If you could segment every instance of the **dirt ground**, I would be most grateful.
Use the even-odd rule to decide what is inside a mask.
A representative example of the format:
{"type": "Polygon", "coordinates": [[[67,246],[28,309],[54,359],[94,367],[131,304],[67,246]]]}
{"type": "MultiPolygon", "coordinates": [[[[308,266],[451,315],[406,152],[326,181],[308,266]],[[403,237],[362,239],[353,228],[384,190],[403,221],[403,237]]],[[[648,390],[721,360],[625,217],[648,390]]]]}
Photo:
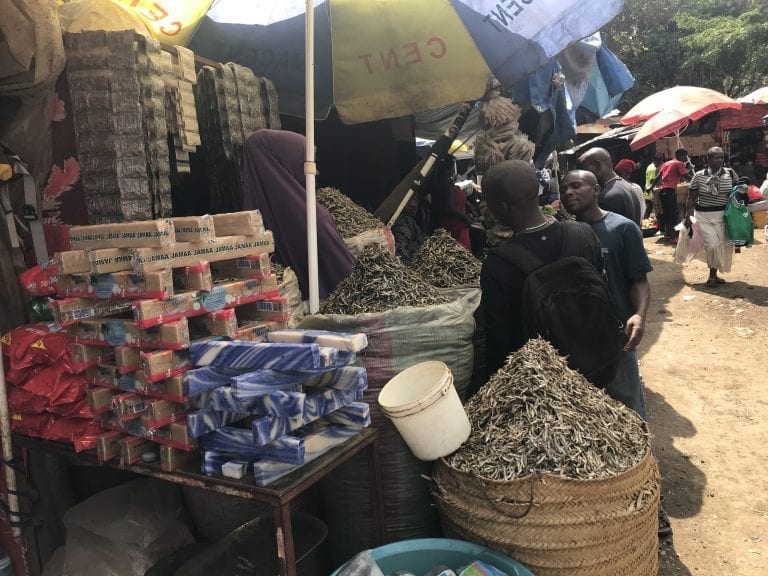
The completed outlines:
{"type": "Polygon", "coordinates": [[[768,427],[765,422],[768,399],[764,365],[768,346],[768,244],[762,229],[756,230],[754,246],[735,255],[733,270],[724,276],[728,283],[710,289],[702,284],[707,275],[706,264],[697,261],[683,266],[673,263],[673,248],[657,243],[657,238],[646,238],[644,243],[655,269],[650,275],[652,297],[646,335],[639,349],[641,373],[645,382],[650,426],[662,476],[662,502],[670,516],[674,534],[660,542],[660,576],[711,575],[763,576],[768,573],[768,427]]]}

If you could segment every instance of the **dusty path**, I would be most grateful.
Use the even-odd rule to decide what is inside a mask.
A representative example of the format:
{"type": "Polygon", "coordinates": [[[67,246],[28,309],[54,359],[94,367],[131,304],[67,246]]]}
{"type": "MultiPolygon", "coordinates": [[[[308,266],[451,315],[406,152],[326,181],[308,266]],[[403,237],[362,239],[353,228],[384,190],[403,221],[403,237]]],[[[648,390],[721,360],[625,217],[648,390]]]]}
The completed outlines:
{"type": "Polygon", "coordinates": [[[729,283],[712,289],[701,285],[707,274],[706,266],[698,261],[682,267],[672,262],[673,249],[656,243],[655,237],[644,240],[655,270],[650,276],[653,294],[646,336],[640,348],[641,371],[646,385],[650,425],[662,472],[664,505],[672,520],[674,536],[662,542],[660,575],[763,576],[768,574],[768,382],[766,377],[768,362],[768,245],[762,230],[756,230],[756,246],[735,256],[733,271],[725,276],[729,283]]]}

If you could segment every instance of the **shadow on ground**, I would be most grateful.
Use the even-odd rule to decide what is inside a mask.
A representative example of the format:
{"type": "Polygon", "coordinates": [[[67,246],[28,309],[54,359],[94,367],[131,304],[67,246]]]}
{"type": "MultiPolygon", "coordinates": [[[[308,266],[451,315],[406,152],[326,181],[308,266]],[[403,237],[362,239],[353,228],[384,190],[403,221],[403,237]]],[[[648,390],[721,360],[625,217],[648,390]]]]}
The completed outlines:
{"type": "Polygon", "coordinates": [[[754,286],[742,281],[734,281],[712,286],[708,286],[704,283],[685,283],[694,291],[732,299],[741,298],[751,303],[756,306],[764,307],[768,307],[768,287],[762,286],[754,286]]]}
{"type": "MultiPolygon", "coordinates": [[[[681,452],[674,445],[674,438],[686,438],[694,436],[697,431],[692,422],[669,405],[661,394],[646,387],[646,398],[652,435],[652,443],[659,465],[662,478],[662,505],[670,517],[672,527],[674,532],[676,519],[694,517],[702,509],[706,476],[690,459],[688,455],[681,452]]],[[[690,575],[690,571],[681,561],[674,547],[674,535],[661,539],[659,552],[660,567],[659,576],[690,575]]]]}

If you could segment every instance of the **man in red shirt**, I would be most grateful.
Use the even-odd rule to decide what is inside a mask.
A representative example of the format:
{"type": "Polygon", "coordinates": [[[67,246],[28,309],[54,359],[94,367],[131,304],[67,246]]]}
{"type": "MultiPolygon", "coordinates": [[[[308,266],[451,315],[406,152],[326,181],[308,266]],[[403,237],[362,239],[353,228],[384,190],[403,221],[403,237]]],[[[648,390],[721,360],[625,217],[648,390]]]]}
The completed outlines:
{"type": "Polygon", "coordinates": [[[660,225],[663,231],[665,240],[673,241],[676,237],[674,227],[678,224],[677,194],[676,189],[681,179],[690,180],[692,176],[692,165],[688,157],[688,150],[679,147],[675,152],[675,158],[666,162],[662,165],[658,175],[651,188],[660,183],[660,191],[659,195],[662,211],[660,225]]]}

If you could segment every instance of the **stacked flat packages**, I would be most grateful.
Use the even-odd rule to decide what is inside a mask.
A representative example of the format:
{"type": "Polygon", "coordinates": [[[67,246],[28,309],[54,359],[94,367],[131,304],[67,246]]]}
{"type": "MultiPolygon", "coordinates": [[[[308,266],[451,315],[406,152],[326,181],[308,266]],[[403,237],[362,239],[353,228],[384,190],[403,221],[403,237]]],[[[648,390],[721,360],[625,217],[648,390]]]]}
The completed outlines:
{"type": "Polygon", "coordinates": [[[283,306],[277,281],[269,266],[269,254],[275,249],[271,232],[265,230],[258,210],[244,212],[71,227],[70,237],[73,250],[57,254],[59,269],[58,297],[50,304],[56,321],[65,326],[71,341],[70,355],[78,368],[86,372],[89,384],[88,399],[96,420],[111,432],[98,440],[98,452],[102,461],[120,457],[125,464],[134,464],[143,459],[158,459],[166,470],[182,465],[197,455],[197,440],[188,431],[187,419],[191,408],[187,374],[191,367],[190,346],[213,339],[264,341],[271,330],[283,328],[285,324],[246,306],[263,302],[267,309],[283,306]],[[229,278],[212,272],[211,262],[221,263],[223,269],[237,269],[239,260],[259,263],[257,275],[229,278]]]}

